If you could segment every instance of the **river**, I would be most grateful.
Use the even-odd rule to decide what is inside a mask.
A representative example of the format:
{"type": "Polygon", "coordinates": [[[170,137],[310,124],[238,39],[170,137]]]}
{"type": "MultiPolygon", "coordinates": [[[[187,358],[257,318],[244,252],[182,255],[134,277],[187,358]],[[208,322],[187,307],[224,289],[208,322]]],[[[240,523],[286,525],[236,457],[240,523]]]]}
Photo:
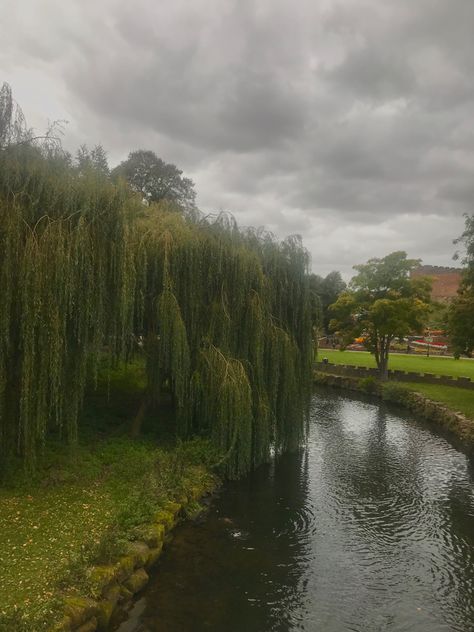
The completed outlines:
{"type": "Polygon", "coordinates": [[[356,396],[320,389],[313,396],[308,444],[299,453],[286,455],[243,480],[225,485],[203,522],[182,524],[163,556],[143,597],[136,603],[129,620],[120,627],[120,632],[374,632],[378,631],[469,632],[474,631],[474,461],[443,438],[402,410],[356,396]]]}

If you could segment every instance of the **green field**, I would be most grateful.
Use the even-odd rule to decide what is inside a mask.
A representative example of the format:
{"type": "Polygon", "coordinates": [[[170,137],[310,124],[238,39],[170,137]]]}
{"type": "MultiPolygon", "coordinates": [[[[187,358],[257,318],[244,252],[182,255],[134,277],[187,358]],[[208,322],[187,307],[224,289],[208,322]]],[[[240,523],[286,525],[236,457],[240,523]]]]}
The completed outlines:
{"type": "MultiPolygon", "coordinates": [[[[391,354],[389,360],[389,369],[430,373],[442,375],[449,375],[457,377],[469,377],[474,380],[474,360],[466,359],[455,360],[452,358],[438,357],[431,357],[415,355],[399,354],[391,354]]],[[[338,364],[347,364],[368,367],[375,367],[376,365],[373,355],[367,352],[351,351],[344,351],[321,349],[318,355],[318,361],[325,357],[331,362],[338,364]]]]}

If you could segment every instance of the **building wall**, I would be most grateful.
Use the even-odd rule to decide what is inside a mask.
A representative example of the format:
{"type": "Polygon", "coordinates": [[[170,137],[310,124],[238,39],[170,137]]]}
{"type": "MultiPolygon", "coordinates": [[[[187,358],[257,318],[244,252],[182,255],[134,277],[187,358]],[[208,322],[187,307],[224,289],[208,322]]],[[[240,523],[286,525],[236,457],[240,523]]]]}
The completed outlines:
{"type": "Polygon", "coordinates": [[[412,272],[412,277],[426,276],[431,277],[433,283],[432,290],[432,299],[439,301],[448,301],[452,299],[456,296],[461,280],[461,269],[428,265],[421,266],[412,272]]]}

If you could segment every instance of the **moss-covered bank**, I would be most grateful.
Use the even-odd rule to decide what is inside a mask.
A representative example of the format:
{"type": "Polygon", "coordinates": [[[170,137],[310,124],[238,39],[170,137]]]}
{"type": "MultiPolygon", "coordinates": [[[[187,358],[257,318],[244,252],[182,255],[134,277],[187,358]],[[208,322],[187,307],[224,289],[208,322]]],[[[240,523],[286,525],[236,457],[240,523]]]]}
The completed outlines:
{"type": "Polygon", "coordinates": [[[80,590],[71,590],[62,597],[62,608],[65,615],[49,629],[53,632],[85,632],[106,631],[112,629],[123,619],[131,605],[134,596],[145,587],[149,579],[149,572],[158,560],[164,545],[170,537],[170,532],[179,520],[186,516],[186,511],[195,511],[196,504],[202,496],[212,490],[213,480],[203,479],[195,484],[188,493],[181,496],[178,502],[169,501],[156,513],[151,522],[141,525],[140,539],[129,543],[123,555],[107,564],[98,564],[85,569],[85,583],[80,590]]]}
{"type": "Polygon", "coordinates": [[[107,630],[109,620],[123,611],[134,594],[146,584],[148,571],[157,559],[170,531],[177,521],[199,511],[199,499],[214,489],[218,481],[199,460],[202,447],[195,442],[172,449],[163,450],[143,441],[138,445],[122,440],[110,440],[100,447],[94,465],[102,464],[95,476],[85,476],[81,479],[47,484],[48,488],[31,488],[27,491],[1,490],[0,537],[2,542],[0,580],[0,632],[39,632],[43,630],[60,630],[64,632],[75,630],[107,630]]]}
{"type": "Polygon", "coordinates": [[[461,412],[439,401],[435,401],[422,393],[415,391],[416,385],[406,386],[391,382],[381,383],[373,378],[360,378],[315,372],[313,377],[314,383],[354,391],[364,392],[407,408],[427,421],[432,422],[453,434],[471,447],[474,446],[474,420],[461,412]]]}
{"type": "Polygon", "coordinates": [[[40,632],[52,630],[104,630],[109,619],[118,618],[134,593],[146,583],[148,571],[157,558],[174,524],[199,510],[199,499],[216,487],[217,480],[211,469],[220,457],[205,440],[199,439],[177,443],[172,432],[171,411],[164,406],[159,411],[160,422],[144,419],[142,438],[130,439],[128,429],[140,399],[142,383],[139,367],[131,365],[111,372],[87,398],[79,446],[65,455],[63,445],[50,438],[34,474],[26,472],[20,464],[0,486],[0,632],[40,632]]]}

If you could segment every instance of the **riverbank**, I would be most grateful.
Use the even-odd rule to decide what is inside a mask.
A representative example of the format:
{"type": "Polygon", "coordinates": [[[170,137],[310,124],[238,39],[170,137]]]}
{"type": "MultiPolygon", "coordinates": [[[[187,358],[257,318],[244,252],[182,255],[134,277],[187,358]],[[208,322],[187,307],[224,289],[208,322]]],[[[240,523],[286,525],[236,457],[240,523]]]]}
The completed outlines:
{"type": "Polygon", "coordinates": [[[209,466],[218,459],[207,442],[199,440],[176,444],[167,430],[169,411],[162,409],[160,420],[150,419],[144,421],[145,436],[138,440],[129,438],[127,430],[141,392],[141,375],[136,366],[109,374],[86,403],[79,446],[65,454],[63,444],[49,441],[33,475],[14,467],[0,489],[0,632],[40,632],[53,629],[69,631],[85,624],[84,630],[104,629],[116,606],[125,606],[136,588],[141,588],[146,578],[146,571],[131,579],[136,570],[155,562],[168,530],[181,518],[199,511],[199,498],[214,489],[217,482],[209,466]],[[104,606],[100,613],[95,606],[100,600],[104,606]],[[113,587],[109,592],[107,605],[104,591],[113,587]]]}
{"type": "Polygon", "coordinates": [[[474,446],[474,415],[470,415],[473,409],[474,392],[452,387],[440,387],[436,386],[431,390],[432,385],[426,384],[407,384],[390,382],[380,383],[371,377],[362,379],[354,377],[314,372],[314,383],[355,391],[363,392],[407,408],[424,419],[435,424],[452,433],[471,447],[474,446]],[[464,402],[463,406],[459,406],[459,402],[464,402]],[[460,408],[464,409],[464,413],[460,408]]]}
{"type": "MultiPolygon", "coordinates": [[[[413,393],[417,393],[456,414],[461,414],[474,425],[474,361],[470,359],[460,359],[392,354],[389,363],[389,381],[383,388],[387,399],[390,388],[395,393],[402,393],[396,397],[401,400],[413,393]]],[[[353,386],[362,383],[362,390],[375,389],[374,384],[378,384],[374,356],[367,352],[320,350],[319,359],[327,357],[329,364],[321,366],[321,372],[354,378],[353,386]]]]}

